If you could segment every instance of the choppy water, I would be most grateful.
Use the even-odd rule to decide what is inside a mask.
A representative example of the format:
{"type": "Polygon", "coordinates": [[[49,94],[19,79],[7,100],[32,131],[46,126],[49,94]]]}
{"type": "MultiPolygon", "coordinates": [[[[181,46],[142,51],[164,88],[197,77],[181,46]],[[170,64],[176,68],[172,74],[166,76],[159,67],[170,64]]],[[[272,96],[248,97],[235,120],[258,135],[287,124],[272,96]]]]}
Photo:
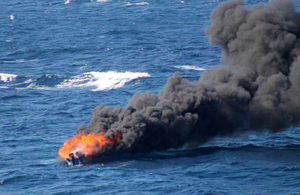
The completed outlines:
{"type": "MultiPolygon", "coordinates": [[[[221,51],[218,47],[209,45],[204,29],[210,22],[209,15],[222,0],[196,0],[180,1],[174,0],[128,1],[112,0],[108,1],[72,0],[8,1],[0,1],[0,78],[0,186],[1,194],[188,194],[300,194],[300,127],[292,127],[280,133],[272,134],[267,132],[238,135],[230,138],[217,138],[198,148],[190,150],[174,150],[135,155],[126,154],[100,158],[95,164],[79,167],[66,167],[56,159],[58,150],[66,140],[74,135],[77,128],[83,124],[88,124],[92,116],[91,111],[102,103],[125,106],[134,93],[141,91],[150,91],[157,94],[164,86],[168,77],[178,70],[184,78],[191,81],[198,80],[203,70],[219,66],[221,51]]],[[[261,1],[252,0],[244,2],[248,7],[261,1]]],[[[295,0],[296,7],[300,10],[300,2],[295,0]]]]}

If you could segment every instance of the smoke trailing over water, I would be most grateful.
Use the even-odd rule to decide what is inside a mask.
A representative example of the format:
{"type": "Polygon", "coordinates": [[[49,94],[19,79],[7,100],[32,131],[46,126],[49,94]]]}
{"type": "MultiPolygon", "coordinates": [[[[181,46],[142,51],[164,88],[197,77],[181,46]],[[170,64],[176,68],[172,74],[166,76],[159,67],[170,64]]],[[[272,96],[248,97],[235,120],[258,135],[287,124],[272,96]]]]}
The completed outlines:
{"type": "Polygon", "coordinates": [[[78,128],[77,133],[84,131],[88,133],[103,133],[107,136],[115,135],[118,131],[122,132],[123,137],[113,149],[108,146],[103,153],[115,153],[126,152],[133,153],[184,147],[195,147],[216,136],[226,136],[238,132],[267,129],[276,132],[299,122],[300,118],[300,15],[295,8],[292,0],[277,0],[268,4],[259,4],[246,9],[242,1],[233,1],[222,3],[211,14],[212,24],[205,29],[211,44],[221,45],[223,55],[221,67],[205,71],[198,82],[189,82],[176,73],[168,79],[165,88],[158,96],[149,92],[135,94],[126,107],[113,107],[101,105],[93,109],[93,117],[89,124],[78,128]]]}

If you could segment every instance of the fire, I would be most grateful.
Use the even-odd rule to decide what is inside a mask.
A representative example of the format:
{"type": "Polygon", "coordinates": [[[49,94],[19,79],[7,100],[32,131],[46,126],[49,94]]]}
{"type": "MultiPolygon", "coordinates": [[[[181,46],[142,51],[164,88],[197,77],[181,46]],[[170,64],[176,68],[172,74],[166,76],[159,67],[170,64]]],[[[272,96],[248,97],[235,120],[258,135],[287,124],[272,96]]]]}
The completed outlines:
{"type": "Polygon", "coordinates": [[[81,132],[75,136],[74,137],[67,140],[59,150],[58,155],[64,159],[65,159],[69,158],[69,154],[74,152],[76,156],[75,152],[79,151],[87,157],[93,156],[94,155],[100,153],[103,148],[104,148],[105,144],[110,144],[113,148],[117,142],[121,139],[122,139],[122,135],[119,131],[115,136],[111,136],[108,138],[106,137],[102,134],[94,134],[96,133],[90,134],[86,134],[85,132],[81,132]]]}

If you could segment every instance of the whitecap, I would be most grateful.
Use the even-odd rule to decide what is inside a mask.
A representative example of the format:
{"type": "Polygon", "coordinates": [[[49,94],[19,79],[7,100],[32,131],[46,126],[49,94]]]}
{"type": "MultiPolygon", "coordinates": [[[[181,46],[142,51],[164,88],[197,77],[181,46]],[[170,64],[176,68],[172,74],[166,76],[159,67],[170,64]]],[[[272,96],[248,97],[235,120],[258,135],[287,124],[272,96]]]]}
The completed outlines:
{"type": "Polygon", "coordinates": [[[66,79],[60,84],[55,86],[58,88],[62,88],[83,87],[96,87],[96,89],[91,90],[94,91],[105,91],[113,89],[121,88],[122,87],[128,82],[135,79],[145,77],[149,77],[151,76],[147,73],[143,72],[116,72],[112,71],[104,72],[96,72],[92,71],[92,72],[83,73],[83,74],[66,79]]]}
{"type": "Polygon", "coordinates": [[[40,160],[40,163],[43,164],[47,165],[48,164],[52,164],[57,162],[56,159],[46,159],[44,160],[40,160]]]}
{"type": "MultiPolygon", "coordinates": [[[[38,85],[35,83],[30,83],[26,88],[26,89],[30,89],[45,90],[54,90],[52,89],[54,88],[50,87],[43,85],[38,85]]],[[[23,88],[17,88],[15,89],[21,90],[25,89],[23,88]]]]}
{"type": "Polygon", "coordinates": [[[26,84],[34,82],[35,81],[31,79],[27,79],[29,80],[24,81],[24,84],[26,84]]]}
{"type": "Polygon", "coordinates": [[[6,40],[7,43],[11,42],[15,39],[11,38],[13,39],[6,40]]]}
{"type": "Polygon", "coordinates": [[[206,69],[198,66],[197,66],[181,65],[183,66],[175,66],[175,68],[179,69],[190,70],[203,71],[206,69]]]}
{"type": "Polygon", "coordinates": [[[19,75],[12,74],[0,73],[0,75],[1,81],[6,82],[11,82],[15,80],[15,78],[19,75]]]}
{"type": "Polygon", "coordinates": [[[101,3],[106,2],[111,1],[109,0],[97,0],[97,2],[103,2],[101,3]]]}
{"type": "MultiPolygon", "coordinates": [[[[91,2],[95,1],[96,2],[102,2],[100,3],[111,1],[109,0],[91,0],[91,2]]],[[[66,0],[64,4],[69,4],[72,2],[70,1],[74,1],[76,0],[66,0]]]]}
{"type": "Polygon", "coordinates": [[[133,3],[128,2],[126,5],[127,6],[136,6],[145,5],[149,5],[149,3],[147,2],[133,3]]]}
{"type": "MultiPolygon", "coordinates": [[[[47,90],[52,90],[56,89],[55,86],[56,85],[61,82],[59,81],[62,80],[63,80],[63,76],[55,74],[43,74],[45,75],[41,75],[39,78],[35,79],[29,79],[23,82],[21,85],[23,84],[27,85],[26,89],[30,89],[47,90]]],[[[23,88],[19,88],[17,89],[21,89],[23,88]]]]}
{"type": "MultiPolygon", "coordinates": [[[[17,59],[13,61],[3,61],[3,63],[10,64],[18,63],[33,62],[42,61],[45,59],[35,59],[31,60],[21,59],[17,59]]],[[[6,40],[6,42],[10,42],[14,40],[12,39],[10,40],[6,40]]]]}

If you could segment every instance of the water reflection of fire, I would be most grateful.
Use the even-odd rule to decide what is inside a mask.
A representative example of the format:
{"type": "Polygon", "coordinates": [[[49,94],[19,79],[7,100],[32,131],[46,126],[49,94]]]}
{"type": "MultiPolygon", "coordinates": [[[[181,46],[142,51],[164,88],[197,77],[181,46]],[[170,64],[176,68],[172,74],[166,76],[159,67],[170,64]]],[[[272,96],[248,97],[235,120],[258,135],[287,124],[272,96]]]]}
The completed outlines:
{"type": "Polygon", "coordinates": [[[101,154],[102,151],[103,153],[103,149],[105,146],[109,146],[113,148],[120,139],[122,139],[122,134],[123,133],[119,132],[114,136],[106,137],[102,134],[88,134],[82,131],[78,134],[72,138],[68,139],[59,150],[58,155],[62,158],[66,160],[68,158],[70,153],[74,153],[76,156],[76,152],[80,152],[86,156],[87,158],[92,157],[92,156],[101,154]]]}

